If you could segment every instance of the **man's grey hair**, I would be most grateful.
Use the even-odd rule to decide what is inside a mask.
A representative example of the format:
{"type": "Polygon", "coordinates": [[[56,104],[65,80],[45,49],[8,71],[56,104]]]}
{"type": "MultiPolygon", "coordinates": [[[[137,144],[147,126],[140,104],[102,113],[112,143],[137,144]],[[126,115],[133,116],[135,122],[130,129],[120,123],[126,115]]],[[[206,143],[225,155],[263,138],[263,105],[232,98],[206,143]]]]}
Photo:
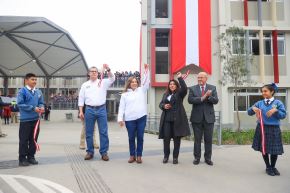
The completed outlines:
{"type": "Polygon", "coordinates": [[[207,78],[208,78],[208,74],[206,72],[202,71],[203,72],[199,72],[198,75],[203,75],[207,78]]]}
{"type": "Polygon", "coordinates": [[[89,68],[89,71],[91,71],[91,69],[96,69],[98,72],[98,68],[95,66],[93,66],[89,68]]]}

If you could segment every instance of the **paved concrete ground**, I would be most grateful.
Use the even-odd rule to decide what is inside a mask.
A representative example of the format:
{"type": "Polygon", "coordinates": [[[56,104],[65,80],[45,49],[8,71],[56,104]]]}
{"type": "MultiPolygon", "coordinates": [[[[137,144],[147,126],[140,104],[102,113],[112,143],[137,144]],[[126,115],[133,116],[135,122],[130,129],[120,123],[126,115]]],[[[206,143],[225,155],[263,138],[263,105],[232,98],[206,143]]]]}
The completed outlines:
{"type": "Polygon", "coordinates": [[[81,192],[104,193],[108,192],[121,193],[156,193],[223,193],[290,193],[290,146],[284,146],[286,154],[279,158],[277,166],[282,175],[278,177],[272,177],[265,175],[263,162],[260,154],[255,152],[248,146],[230,146],[214,147],[213,168],[203,163],[195,167],[192,163],[193,158],[192,153],[193,142],[182,141],[182,150],[178,165],[173,165],[170,161],[167,165],[162,164],[162,141],[153,135],[146,135],[145,140],[143,164],[128,164],[128,146],[126,130],[120,128],[114,123],[110,123],[110,162],[102,162],[97,153],[93,161],[83,161],[84,151],[78,149],[81,122],[42,122],[40,138],[41,151],[37,155],[40,165],[21,168],[17,167],[18,135],[18,125],[2,126],[4,132],[9,135],[5,138],[0,138],[0,193],[52,192],[72,192],[77,193],[81,192]]]}

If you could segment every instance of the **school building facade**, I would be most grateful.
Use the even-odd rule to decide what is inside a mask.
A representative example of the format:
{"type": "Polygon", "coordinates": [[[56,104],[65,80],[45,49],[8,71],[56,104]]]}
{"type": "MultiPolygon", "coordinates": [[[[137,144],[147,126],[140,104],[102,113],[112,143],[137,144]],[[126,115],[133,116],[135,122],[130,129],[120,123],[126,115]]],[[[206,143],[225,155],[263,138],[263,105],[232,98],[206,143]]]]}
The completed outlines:
{"type": "MultiPolygon", "coordinates": [[[[190,68],[190,73],[186,80],[188,87],[197,84],[197,73],[204,70],[210,73],[208,83],[217,86],[218,95],[220,100],[219,104],[215,106],[215,110],[221,113],[221,122],[224,128],[234,128],[236,122],[236,118],[234,104],[235,100],[233,86],[229,85],[224,86],[219,83],[223,75],[223,65],[216,54],[220,47],[219,43],[216,39],[227,29],[232,26],[241,27],[247,31],[247,36],[249,53],[253,56],[252,64],[248,66],[250,73],[250,77],[254,83],[241,89],[239,95],[239,110],[241,113],[242,127],[247,128],[253,128],[255,125],[255,117],[249,117],[245,111],[254,104],[261,97],[259,89],[263,84],[275,82],[279,85],[279,91],[276,95],[285,105],[288,111],[290,104],[289,96],[290,88],[290,11],[290,1],[282,0],[141,0],[142,14],[140,57],[140,69],[143,71],[141,64],[147,63],[151,64],[151,79],[152,87],[148,94],[148,106],[149,116],[157,116],[162,113],[158,106],[168,82],[175,74],[174,69],[181,70],[184,74],[190,68]],[[199,18],[199,23],[210,21],[210,44],[208,47],[209,53],[205,59],[210,58],[210,64],[202,64],[196,65],[193,59],[192,65],[182,64],[184,68],[177,68],[175,62],[178,57],[184,53],[178,51],[184,47],[181,46],[191,47],[188,44],[182,45],[177,44],[176,33],[179,24],[176,24],[177,17],[184,14],[181,10],[181,6],[185,6],[186,12],[184,24],[191,20],[192,12],[200,10],[201,12],[196,16],[203,17],[204,11],[209,8],[206,18],[199,18]],[[201,2],[207,2],[202,5],[201,2]]],[[[283,128],[289,128],[290,124],[290,114],[288,113],[287,118],[282,121],[283,128]]],[[[184,103],[186,110],[189,114],[192,106],[188,104],[186,96],[184,103]]],[[[203,36],[203,34],[199,34],[199,41],[208,41],[203,36]]],[[[207,52],[206,48],[201,48],[203,45],[199,43],[195,46],[207,52]]],[[[190,35],[186,34],[186,40],[192,39],[190,35]]],[[[199,56],[199,62],[201,61],[203,56],[199,56]]],[[[185,61],[191,59],[186,57],[185,61]]]]}

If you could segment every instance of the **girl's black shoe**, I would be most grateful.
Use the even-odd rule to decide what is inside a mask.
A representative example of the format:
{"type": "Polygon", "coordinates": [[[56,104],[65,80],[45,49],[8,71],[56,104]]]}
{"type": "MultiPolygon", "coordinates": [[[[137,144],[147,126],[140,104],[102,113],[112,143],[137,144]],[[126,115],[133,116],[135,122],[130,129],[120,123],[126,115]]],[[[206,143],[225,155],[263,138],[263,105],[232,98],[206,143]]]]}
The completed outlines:
{"type": "Polygon", "coordinates": [[[275,168],[272,168],[273,171],[275,175],[280,176],[280,172],[275,168]]]}
{"type": "Polygon", "coordinates": [[[275,176],[275,174],[273,170],[274,169],[270,167],[266,169],[266,173],[270,176],[275,176]]]}

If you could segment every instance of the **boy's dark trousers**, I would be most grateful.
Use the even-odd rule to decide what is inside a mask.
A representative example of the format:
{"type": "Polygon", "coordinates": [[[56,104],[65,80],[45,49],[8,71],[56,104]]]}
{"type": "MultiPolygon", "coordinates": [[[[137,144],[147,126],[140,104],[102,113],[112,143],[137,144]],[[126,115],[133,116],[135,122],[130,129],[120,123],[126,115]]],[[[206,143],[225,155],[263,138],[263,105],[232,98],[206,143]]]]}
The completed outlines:
{"type": "MultiPolygon", "coordinates": [[[[36,152],[36,147],[34,141],[34,129],[36,124],[38,120],[33,120],[35,121],[20,122],[19,135],[19,161],[23,161],[28,160],[34,158],[34,156],[36,152]]],[[[36,142],[38,137],[39,132],[39,128],[36,135],[36,142]]]]}

